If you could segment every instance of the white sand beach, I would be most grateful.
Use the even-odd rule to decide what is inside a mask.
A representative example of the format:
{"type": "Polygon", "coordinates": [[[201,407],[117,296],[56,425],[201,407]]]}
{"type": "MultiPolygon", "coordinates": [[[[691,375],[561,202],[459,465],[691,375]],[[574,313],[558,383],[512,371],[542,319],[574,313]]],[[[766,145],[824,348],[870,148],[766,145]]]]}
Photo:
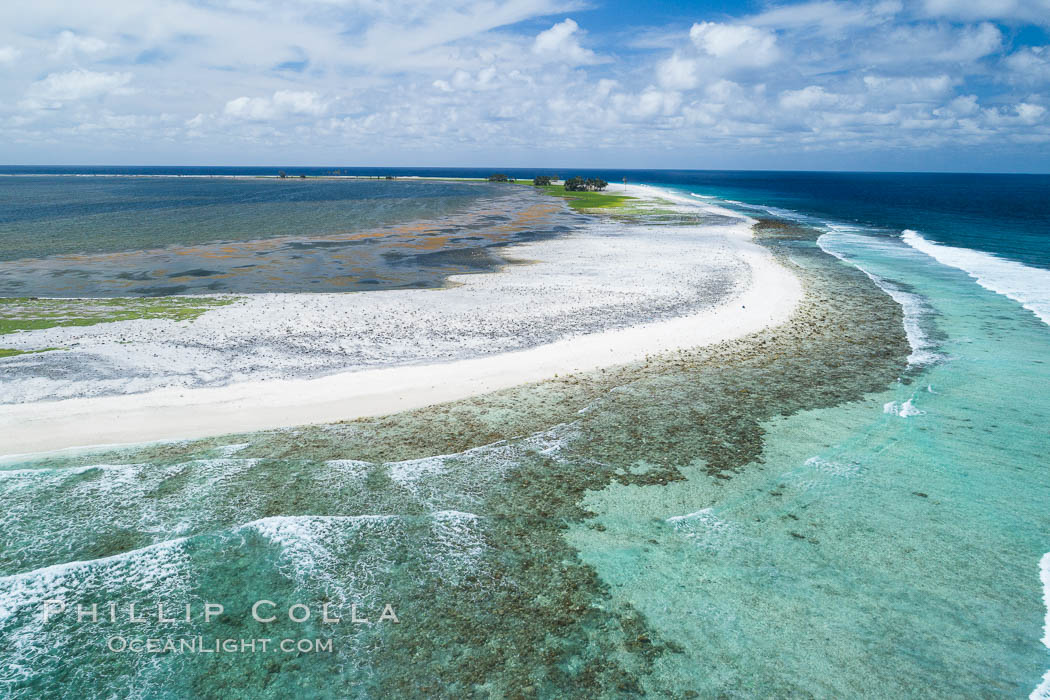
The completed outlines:
{"type": "Polygon", "coordinates": [[[359,418],[419,408],[560,375],[630,362],[655,354],[732,339],[787,320],[803,294],[799,280],[751,240],[751,219],[653,187],[627,186],[627,195],[702,214],[699,225],[638,226],[600,221],[558,239],[505,248],[507,257],[530,263],[507,266],[499,273],[458,276],[450,288],[334,294],[260,294],[212,311],[192,322],[137,320],[83,327],[52,328],[9,336],[11,347],[69,347],[69,351],[23,356],[7,363],[0,385],[0,455],[46,452],[75,447],[191,438],[359,418]]]}

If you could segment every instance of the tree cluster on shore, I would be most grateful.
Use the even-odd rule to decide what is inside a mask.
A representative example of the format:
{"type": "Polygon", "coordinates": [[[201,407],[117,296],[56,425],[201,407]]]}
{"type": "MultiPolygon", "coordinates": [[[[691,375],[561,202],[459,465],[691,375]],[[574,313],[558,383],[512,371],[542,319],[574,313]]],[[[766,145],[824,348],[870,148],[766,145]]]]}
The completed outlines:
{"type": "Polygon", "coordinates": [[[602,191],[608,186],[608,182],[600,178],[589,178],[585,179],[579,176],[575,176],[566,180],[563,187],[567,191],[581,192],[586,191],[602,191]]]}
{"type": "MultiPolygon", "coordinates": [[[[608,186],[608,182],[600,178],[583,178],[579,176],[575,176],[566,180],[563,185],[566,191],[580,192],[589,191],[595,192],[602,191],[608,186]]],[[[560,179],[560,175],[537,175],[533,177],[533,185],[538,186],[550,186],[556,183],[560,179]]]]}
{"type": "Polygon", "coordinates": [[[488,179],[489,182],[513,182],[516,180],[503,173],[497,173],[489,175],[488,179]]]}

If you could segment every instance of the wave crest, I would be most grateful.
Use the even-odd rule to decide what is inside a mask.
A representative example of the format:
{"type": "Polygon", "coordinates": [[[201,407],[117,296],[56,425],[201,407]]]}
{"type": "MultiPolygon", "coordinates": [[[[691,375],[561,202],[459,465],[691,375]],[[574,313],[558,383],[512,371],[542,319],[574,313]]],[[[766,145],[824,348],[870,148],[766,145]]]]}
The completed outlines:
{"type": "Polygon", "coordinates": [[[1027,309],[1033,312],[1046,324],[1050,326],[1050,270],[1036,268],[1014,261],[1001,258],[986,252],[931,242],[912,229],[904,229],[900,238],[911,247],[930,256],[942,264],[962,270],[975,279],[980,286],[1018,302],[1027,309]]]}

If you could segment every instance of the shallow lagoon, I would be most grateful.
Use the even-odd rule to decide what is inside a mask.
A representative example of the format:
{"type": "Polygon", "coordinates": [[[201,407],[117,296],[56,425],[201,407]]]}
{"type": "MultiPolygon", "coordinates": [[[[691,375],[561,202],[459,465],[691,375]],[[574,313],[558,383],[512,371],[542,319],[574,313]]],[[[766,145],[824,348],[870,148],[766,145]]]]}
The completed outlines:
{"type": "Polygon", "coordinates": [[[22,176],[2,178],[0,197],[0,296],[94,297],[273,292],[325,292],[441,286],[449,275],[493,270],[505,263],[498,250],[509,244],[561,235],[572,227],[575,219],[554,201],[520,185],[410,180],[281,180],[268,178],[84,177],[22,176]]]}

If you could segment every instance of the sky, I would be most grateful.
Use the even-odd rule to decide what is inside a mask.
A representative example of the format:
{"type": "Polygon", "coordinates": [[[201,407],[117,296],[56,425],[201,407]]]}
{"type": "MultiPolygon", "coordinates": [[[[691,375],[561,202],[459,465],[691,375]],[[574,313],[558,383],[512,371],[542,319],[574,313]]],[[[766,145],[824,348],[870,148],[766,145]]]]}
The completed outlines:
{"type": "Polygon", "coordinates": [[[0,164],[454,166],[1050,172],[1050,0],[896,0],[795,2],[567,0],[126,0],[36,0],[0,3],[0,164]]]}

